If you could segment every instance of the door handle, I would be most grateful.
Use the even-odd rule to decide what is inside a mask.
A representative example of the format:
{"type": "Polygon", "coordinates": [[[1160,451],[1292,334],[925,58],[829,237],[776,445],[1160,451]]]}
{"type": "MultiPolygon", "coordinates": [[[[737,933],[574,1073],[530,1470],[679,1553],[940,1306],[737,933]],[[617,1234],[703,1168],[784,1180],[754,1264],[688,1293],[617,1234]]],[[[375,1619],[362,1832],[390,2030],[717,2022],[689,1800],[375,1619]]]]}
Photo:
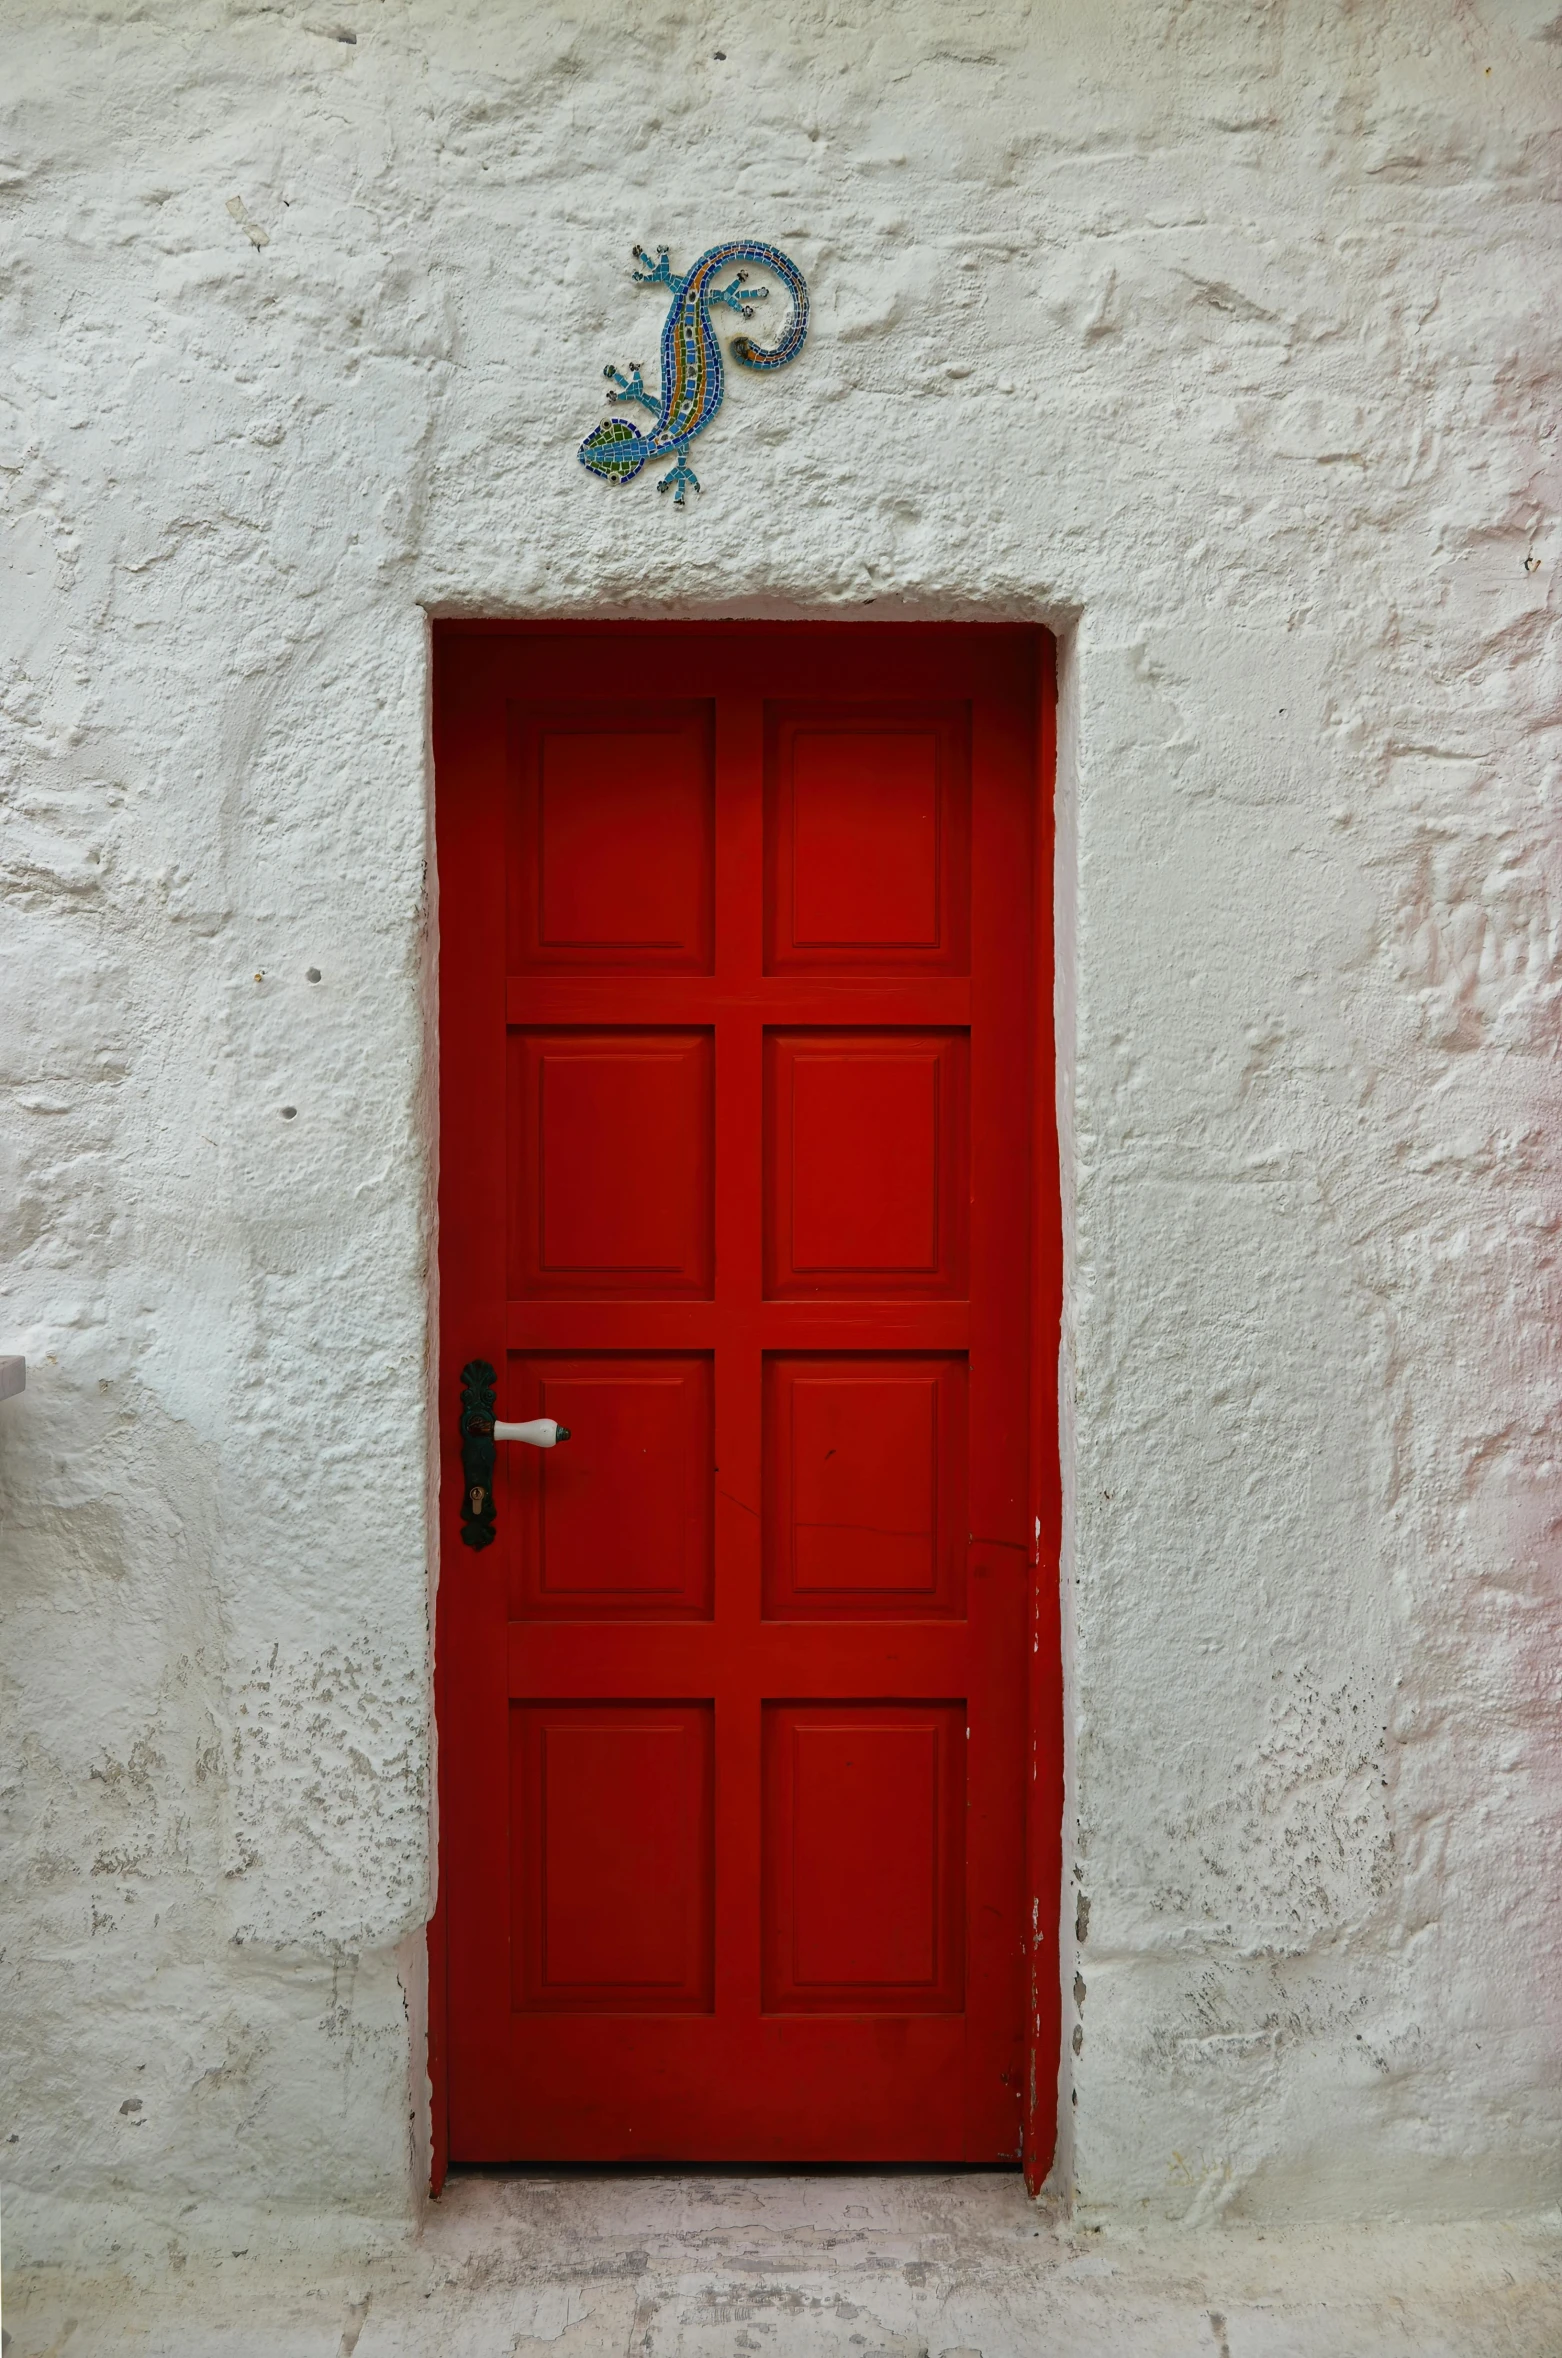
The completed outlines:
{"type": "Polygon", "coordinates": [[[487,1547],[495,1539],[495,1501],[493,1481],[497,1441],[517,1441],[539,1448],[551,1448],[570,1438],[570,1430],[550,1417],[507,1423],[496,1416],[495,1369],[481,1360],[468,1363],[461,1372],[461,1409],[459,1423],[463,1466],[462,1541],[476,1551],[487,1547]]]}

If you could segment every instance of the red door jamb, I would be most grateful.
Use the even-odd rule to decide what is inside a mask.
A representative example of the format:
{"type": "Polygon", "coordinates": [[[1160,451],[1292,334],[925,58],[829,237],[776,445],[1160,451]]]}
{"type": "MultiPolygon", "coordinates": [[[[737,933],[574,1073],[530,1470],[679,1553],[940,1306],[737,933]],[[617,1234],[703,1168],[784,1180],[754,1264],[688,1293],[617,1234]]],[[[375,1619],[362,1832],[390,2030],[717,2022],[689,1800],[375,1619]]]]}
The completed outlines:
{"type": "Polygon", "coordinates": [[[1064,1793],[1060,1586],[1061,1502],[1057,1374],[1062,1312],[1062,1222],[1054,1056],[1054,908],[1057,705],[1056,645],[1050,634],[1043,634],[1037,661],[1035,866],[1034,870],[1033,1119],[1032,1512],[1035,1537],[1027,1756],[1029,1775],[1026,1815],[1028,1936],[1023,2162],[1027,2191],[1038,2194],[1055,2153],[1062,2026],[1062,1984],[1059,1939],[1064,1793]]]}

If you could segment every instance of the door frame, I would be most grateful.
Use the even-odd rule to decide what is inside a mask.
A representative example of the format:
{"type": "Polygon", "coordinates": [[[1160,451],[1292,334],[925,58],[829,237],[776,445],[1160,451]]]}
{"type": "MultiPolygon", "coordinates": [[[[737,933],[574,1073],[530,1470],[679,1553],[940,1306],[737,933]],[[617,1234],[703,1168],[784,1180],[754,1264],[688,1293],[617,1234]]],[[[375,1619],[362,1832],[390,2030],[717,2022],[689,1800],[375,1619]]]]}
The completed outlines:
{"type": "MultiPolygon", "coordinates": [[[[1055,807],[1057,760],[1058,643],[1048,629],[995,618],[966,628],[1026,628],[1036,645],[1036,682],[1031,985],[1032,1201],[1029,1513],[1032,1531],[1025,1836],[1027,1930],[1022,2163],[1027,2191],[1036,2196],[1050,2171],[1057,2143],[1063,2020],[1061,1932],[1064,1790],[1064,1712],[1061,1611],[1062,1497],[1058,1391],[1062,1315],[1063,1241],[1056,1072],[1055,951],[1055,807]]],[[[436,1766],[430,1836],[435,1901],[427,1928],[427,2064],[431,2104],[430,2193],[439,2196],[448,2168],[448,1980],[445,1902],[438,1835],[442,1802],[438,1732],[446,1705],[437,1498],[430,1509],[434,1600],[432,1721],[436,1766]]],[[[676,638],[680,632],[721,630],[724,618],[559,618],[530,620],[437,619],[431,624],[431,710],[441,642],[467,636],[615,636],[627,630],[676,638]]],[[[438,1427],[448,1405],[441,1396],[438,1316],[432,1317],[430,1408],[436,1465],[442,1461],[438,1427]]],[[[765,627],[784,627],[787,621],[849,630],[857,622],[891,623],[889,616],[765,616],[765,627]]],[[[435,1071],[443,1011],[436,939],[430,1005],[435,1071]]],[[[432,775],[431,850],[437,908],[437,773],[432,775]]],[[[430,1270],[437,1288],[439,1237],[436,1193],[430,1270]]]]}

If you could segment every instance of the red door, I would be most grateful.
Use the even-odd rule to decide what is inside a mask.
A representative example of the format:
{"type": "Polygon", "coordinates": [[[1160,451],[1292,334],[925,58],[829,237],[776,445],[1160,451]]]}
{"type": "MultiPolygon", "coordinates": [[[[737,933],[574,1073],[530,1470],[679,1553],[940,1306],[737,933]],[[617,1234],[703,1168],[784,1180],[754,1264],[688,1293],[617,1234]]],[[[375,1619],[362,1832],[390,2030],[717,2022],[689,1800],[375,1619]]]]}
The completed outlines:
{"type": "Polygon", "coordinates": [[[1025,1786],[1031,1587],[1034,635],[992,628],[735,626],[443,630],[437,636],[436,707],[441,967],[441,1375],[444,1515],[438,1646],[441,1858],[450,2154],[456,2159],[1016,2160],[1019,2154],[1026,1962],[1025,1786]],[[500,1418],[557,1417],[573,1436],[552,1452],[499,1444],[493,1546],[460,1542],[459,1370],[474,1358],[495,1366],[500,1418]]]}

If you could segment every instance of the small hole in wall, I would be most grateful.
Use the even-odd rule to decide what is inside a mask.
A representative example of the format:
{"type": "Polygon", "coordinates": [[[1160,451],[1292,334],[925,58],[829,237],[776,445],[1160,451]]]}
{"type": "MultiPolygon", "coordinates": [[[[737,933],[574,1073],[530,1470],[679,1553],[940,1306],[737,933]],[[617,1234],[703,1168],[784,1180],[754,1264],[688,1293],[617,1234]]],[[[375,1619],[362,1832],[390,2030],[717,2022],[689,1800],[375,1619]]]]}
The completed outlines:
{"type": "Polygon", "coordinates": [[[726,62],[726,52],[718,51],[713,53],[715,62],[726,62]]]}
{"type": "Polygon", "coordinates": [[[296,1118],[297,1108],[293,1106],[285,1106],[280,1109],[281,1117],[285,1120],[292,1120],[296,1118]]]}
{"type": "Polygon", "coordinates": [[[311,983],[318,983],[322,980],[321,970],[312,966],[306,970],[306,979],[311,983]]]}

